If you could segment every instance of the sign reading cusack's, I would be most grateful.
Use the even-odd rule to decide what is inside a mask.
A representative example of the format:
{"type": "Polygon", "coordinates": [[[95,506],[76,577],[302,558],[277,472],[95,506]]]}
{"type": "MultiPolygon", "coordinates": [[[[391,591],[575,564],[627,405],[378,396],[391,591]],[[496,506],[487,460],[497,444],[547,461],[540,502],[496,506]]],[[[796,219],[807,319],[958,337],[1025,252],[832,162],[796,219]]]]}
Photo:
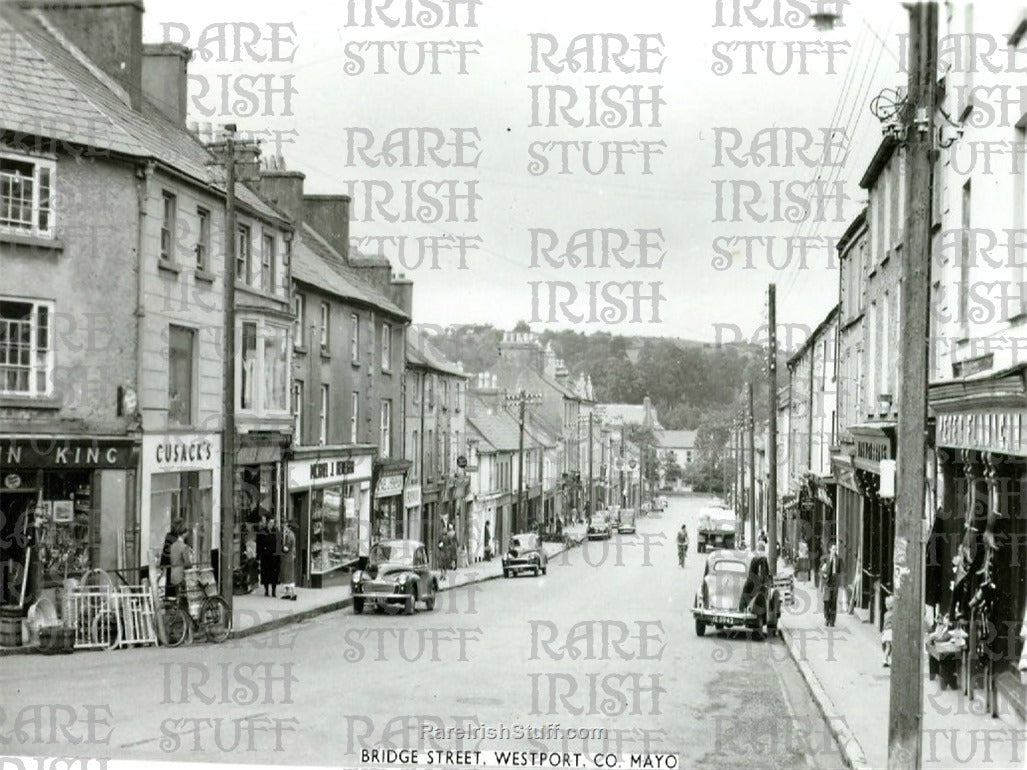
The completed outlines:
{"type": "Polygon", "coordinates": [[[221,459],[220,436],[216,434],[152,434],[143,436],[144,465],[150,473],[160,473],[211,469],[219,467],[221,459]]]}
{"type": "Polygon", "coordinates": [[[328,457],[293,460],[288,463],[288,482],[290,490],[300,490],[312,487],[322,487],[368,479],[371,474],[371,457],[367,455],[359,457],[328,457]]]}

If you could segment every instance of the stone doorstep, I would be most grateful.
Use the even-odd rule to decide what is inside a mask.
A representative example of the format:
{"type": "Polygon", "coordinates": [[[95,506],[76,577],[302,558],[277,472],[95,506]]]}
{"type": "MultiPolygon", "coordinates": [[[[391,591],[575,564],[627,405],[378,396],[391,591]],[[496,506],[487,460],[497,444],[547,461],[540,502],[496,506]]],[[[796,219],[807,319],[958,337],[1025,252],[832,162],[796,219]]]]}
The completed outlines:
{"type": "MultiPolygon", "coordinates": [[[[242,628],[234,628],[229,639],[240,639],[260,633],[273,630],[295,623],[352,606],[352,597],[346,598],[313,607],[293,613],[284,614],[266,621],[242,628]]],[[[484,582],[502,577],[502,572],[495,574],[482,574],[474,579],[455,585],[449,582],[439,588],[440,593],[464,586],[484,582]]],[[[0,657],[11,655],[42,654],[37,647],[21,646],[23,647],[0,647],[0,657]]],[[[548,554],[552,558],[569,550],[565,545],[548,554]]],[[[76,650],[76,653],[86,652],[90,650],[76,650]]],[[[580,545],[580,541],[575,541],[572,545],[580,545]]]]}

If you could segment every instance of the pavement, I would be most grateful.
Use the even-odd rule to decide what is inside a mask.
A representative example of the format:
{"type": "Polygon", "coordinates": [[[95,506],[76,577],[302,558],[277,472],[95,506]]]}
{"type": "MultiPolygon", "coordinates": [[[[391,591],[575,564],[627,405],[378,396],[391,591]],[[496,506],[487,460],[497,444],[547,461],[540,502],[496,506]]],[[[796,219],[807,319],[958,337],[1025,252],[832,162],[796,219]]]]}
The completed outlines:
{"type": "MultiPolygon", "coordinates": [[[[280,597],[266,597],[259,588],[250,594],[233,597],[233,625],[232,638],[244,638],[255,634],[273,630],[323,614],[351,607],[352,601],[349,583],[318,589],[297,589],[297,600],[288,602],[280,597]]],[[[445,579],[440,579],[439,588],[441,592],[502,577],[501,560],[498,556],[489,561],[476,562],[467,566],[448,571],[445,579]]],[[[549,558],[554,558],[569,548],[581,543],[585,535],[585,527],[575,528],[570,527],[565,530],[566,542],[545,542],[543,546],[549,558]]]]}
{"type": "MultiPolygon", "coordinates": [[[[863,622],[856,616],[839,612],[834,628],[825,627],[821,601],[813,582],[795,581],[793,606],[786,608],[782,622],[782,636],[825,720],[830,726],[848,766],[855,770],[887,768],[890,668],[884,666],[877,625],[863,622]]],[[[941,691],[940,679],[928,679],[925,661],[922,755],[923,769],[973,768],[1024,768],[1027,754],[1025,725],[1014,713],[1001,713],[998,719],[987,714],[980,695],[972,702],[958,689],[941,691]]]]}
{"type": "MultiPolygon", "coordinates": [[[[292,623],[215,644],[49,657],[0,658],[5,722],[33,715],[40,726],[15,733],[4,752],[49,756],[73,739],[75,754],[85,757],[114,757],[137,766],[149,760],[370,767],[386,762],[362,757],[363,749],[537,751],[578,752],[584,769],[598,766],[592,758],[626,754],[675,754],[678,767],[717,770],[841,770],[844,766],[835,740],[780,638],[760,640],[726,630],[697,636],[690,610],[705,560],[693,552],[680,568],[673,536],[683,521],[693,528],[705,498],[673,498],[663,516],[639,518],[637,533],[587,542],[552,557],[546,575],[497,580],[499,565],[474,565],[457,574],[433,611],[371,613],[330,612],[304,617],[298,614],[316,606],[297,607],[292,623]],[[489,731],[468,734],[468,724],[489,731]]],[[[271,600],[254,597],[271,612],[271,600]]]]}

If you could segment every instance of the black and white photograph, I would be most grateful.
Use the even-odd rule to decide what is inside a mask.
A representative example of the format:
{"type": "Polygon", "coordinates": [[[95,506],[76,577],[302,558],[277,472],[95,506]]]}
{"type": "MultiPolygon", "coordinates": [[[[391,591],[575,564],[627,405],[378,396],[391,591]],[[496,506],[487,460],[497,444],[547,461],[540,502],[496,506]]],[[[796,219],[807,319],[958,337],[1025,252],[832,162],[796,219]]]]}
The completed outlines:
{"type": "Polygon", "coordinates": [[[1027,3],[1013,0],[637,0],[632,3],[530,0],[0,0],[0,770],[157,770],[339,768],[384,770],[1025,770],[1027,756],[1027,3]]]}

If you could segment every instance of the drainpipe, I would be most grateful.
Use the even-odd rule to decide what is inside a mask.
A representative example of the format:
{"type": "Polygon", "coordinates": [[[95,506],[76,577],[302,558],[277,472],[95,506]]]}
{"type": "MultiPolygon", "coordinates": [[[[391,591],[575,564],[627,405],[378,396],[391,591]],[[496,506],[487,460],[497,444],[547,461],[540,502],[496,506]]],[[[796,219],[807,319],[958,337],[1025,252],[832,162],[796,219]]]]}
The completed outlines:
{"type": "MultiPolygon", "coordinates": [[[[143,275],[145,254],[144,247],[150,183],[155,167],[153,160],[136,167],[138,215],[136,256],[137,254],[136,275],[137,282],[136,333],[136,432],[142,436],[142,410],[139,402],[143,389],[144,366],[143,361],[143,347],[144,327],[146,315],[144,307],[144,284],[143,275]]],[[[142,533],[142,517],[144,508],[142,474],[142,467],[140,463],[136,484],[136,494],[135,530],[137,539],[135,551],[140,564],[150,564],[149,554],[143,552],[142,533]]]]}

